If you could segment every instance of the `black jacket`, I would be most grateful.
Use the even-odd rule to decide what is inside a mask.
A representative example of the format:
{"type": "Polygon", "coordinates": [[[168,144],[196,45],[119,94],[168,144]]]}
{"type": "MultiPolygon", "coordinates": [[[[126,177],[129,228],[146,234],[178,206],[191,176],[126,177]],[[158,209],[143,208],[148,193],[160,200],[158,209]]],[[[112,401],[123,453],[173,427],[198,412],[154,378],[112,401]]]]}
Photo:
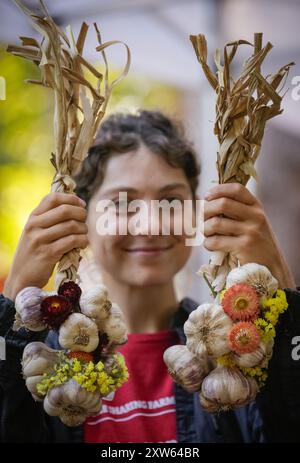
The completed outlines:
{"type": "MultiPolygon", "coordinates": [[[[211,442],[300,442],[300,360],[292,359],[292,351],[295,347],[292,342],[293,338],[300,335],[300,288],[296,291],[286,289],[289,308],[281,317],[278,325],[274,353],[270,363],[267,384],[257,397],[256,401],[235,411],[211,415],[203,411],[200,405],[198,394],[189,394],[174,382],[178,442],[194,443],[211,442]]],[[[42,403],[34,401],[27,390],[21,374],[20,360],[24,348],[28,342],[45,340],[50,347],[59,348],[56,333],[32,333],[24,329],[14,333],[11,328],[15,311],[13,302],[0,295],[0,336],[6,337],[6,360],[0,362],[0,442],[83,442],[83,427],[69,428],[62,424],[58,418],[48,416],[43,410],[42,403]]],[[[197,307],[197,303],[188,298],[183,298],[173,320],[173,327],[178,333],[182,341],[185,341],[183,325],[190,312],[197,307]]]]}

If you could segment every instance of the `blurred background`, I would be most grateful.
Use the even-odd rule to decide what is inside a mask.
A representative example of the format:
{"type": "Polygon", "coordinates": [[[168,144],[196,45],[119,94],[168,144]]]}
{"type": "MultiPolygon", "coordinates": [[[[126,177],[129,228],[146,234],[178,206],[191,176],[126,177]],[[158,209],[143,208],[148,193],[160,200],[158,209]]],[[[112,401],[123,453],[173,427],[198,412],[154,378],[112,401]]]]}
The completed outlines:
{"type": "MultiPolygon", "coordinates": [[[[300,286],[300,89],[295,88],[300,81],[300,0],[187,0],[48,0],[47,7],[59,26],[65,27],[70,24],[76,36],[82,21],[98,23],[104,41],[117,39],[128,43],[132,53],[132,64],[129,76],[115,89],[107,113],[118,110],[131,111],[140,108],[159,109],[183,121],[188,135],[195,144],[202,166],[199,193],[203,194],[217,178],[215,167],[217,143],[213,133],[214,109],[214,95],[200,68],[189,40],[189,34],[205,33],[211,57],[214,49],[223,47],[226,42],[241,39],[252,41],[254,32],[264,32],[264,42],[271,41],[275,48],[268,55],[263,74],[273,73],[290,61],[296,62],[286,82],[287,91],[283,103],[284,113],[269,123],[263,143],[262,155],[258,163],[259,183],[249,185],[262,201],[296,279],[300,286]]],[[[44,195],[48,193],[53,171],[48,159],[52,149],[52,95],[50,90],[24,83],[25,78],[39,79],[38,68],[19,58],[12,57],[0,51],[0,75],[6,84],[6,99],[0,91],[0,291],[10,266],[20,234],[29,214],[44,195]]],[[[0,0],[0,43],[18,43],[18,36],[37,36],[27,19],[11,0],[0,0]]],[[[181,294],[188,295],[203,303],[207,297],[207,288],[195,273],[208,256],[203,248],[195,248],[188,266],[178,277],[178,289],[181,294]]],[[[102,64],[95,49],[97,45],[94,32],[91,27],[86,45],[85,57],[101,69],[102,64]]],[[[119,72],[125,59],[122,47],[115,47],[107,53],[113,74],[119,72]]],[[[249,53],[249,48],[236,59],[237,69],[249,53]]],[[[24,4],[34,9],[39,5],[37,0],[24,0],[24,4]]],[[[90,280],[88,272],[93,270],[90,264],[82,273],[90,280]]]]}

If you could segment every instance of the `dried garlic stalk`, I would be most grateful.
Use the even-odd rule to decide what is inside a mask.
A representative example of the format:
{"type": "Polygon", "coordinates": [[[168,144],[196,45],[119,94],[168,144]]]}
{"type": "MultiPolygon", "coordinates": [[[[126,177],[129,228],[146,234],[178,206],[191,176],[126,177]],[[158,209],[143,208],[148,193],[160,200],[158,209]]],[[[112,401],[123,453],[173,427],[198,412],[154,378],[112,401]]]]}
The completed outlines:
{"type": "MultiPolygon", "coordinates": [[[[220,145],[216,161],[219,183],[237,182],[246,185],[251,176],[257,180],[257,176],[254,165],[259,154],[266,123],[270,119],[282,113],[281,104],[282,99],[277,90],[281,82],[287,75],[290,68],[294,63],[290,63],[284,66],[275,74],[264,78],[261,72],[261,65],[273,45],[269,42],[262,48],[262,33],[254,33],[254,45],[245,40],[228,43],[224,48],[223,57],[221,61],[221,52],[218,48],[215,52],[214,59],[217,70],[215,75],[207,63],[207,43],[204,35],[190,36],[195,52],[207,79],[216,93],[216,118],[214,128],[214,132],[217,136],[220,145]],[[231,74],[231,66],[239,46],[246,44],[254,47],[253,54],[244,64],[238,79],[234,80],[231,74]]],[[[214,294],[224,288],[226,277],[230,270],[237,265],[229,255],[222,252],[214,252],[208,265],[203,265],[197,273],[205,277],[214,294]]]]}
{"type": "MultiPolygon", "coordinates": [[[[20,37],[23,46],[9,45],[7,51],[14,55],[22,57],[38,65],[41,71],[41,81],[26,81],[52,88],[54,95],[54,129],[55,151],[52,155],[51,161],[56,171],[51,187],[51,191],[73,193],[75,185],[72,177],[80,166],[94,140],[105,111],[112,88],[124,78],[128,72],[130,64],[130,51],[127,45],[122,42],[114,41],[102,43],[100,33],[96,24],[94,24],[99,44],[96,49],[102,54],[105,66],[105,71],[104,75],[83,58],[83,50],[88,28],[85,22],[82,26],[76,41],[69,25],[65,32],[56,25],[46,9],[43,0],[39,0],[41,8],[41,14],[37,14],[29,9],[19,0],[13,0],[30,19],[34,28],[42,34],[43,38],[40,44],[34,38],[20,37]],[[104,49],[119,42],[125,46],[127,54],[126,64],[119,78],[109,84],[108,79],[108,67],[104,49]],[[92,85],[84,76],[88,70],[96,79],[96,84],[92,85]]],[[[64,254],[57,267],[56,284],[57,289],[66,279],[75,281],[78,277],[77,271],[80,259],[80,250],[76,249],[64,254]]]]}

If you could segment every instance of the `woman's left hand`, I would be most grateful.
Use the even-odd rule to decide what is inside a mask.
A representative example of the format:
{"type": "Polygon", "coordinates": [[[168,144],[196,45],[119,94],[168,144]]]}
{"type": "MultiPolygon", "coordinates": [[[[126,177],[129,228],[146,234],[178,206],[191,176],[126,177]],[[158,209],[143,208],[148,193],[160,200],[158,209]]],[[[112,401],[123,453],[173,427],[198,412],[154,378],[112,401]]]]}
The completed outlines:
{"type": "Polygon", "coordinates": [[[205,236],[204,245],[207,250],[230,252],[234,259],[238,259],[242,265],[249,262],[253,262],[264,265],[268,268],[279,283],[279,287],[284,288],[295,288],[296,286],[292,274],[282,253],[278,242],[259,200],[252,195],[244,186],[237,183],[229,183],[215,186],[205,195],[204,218],[204,234],[205,236]]]}

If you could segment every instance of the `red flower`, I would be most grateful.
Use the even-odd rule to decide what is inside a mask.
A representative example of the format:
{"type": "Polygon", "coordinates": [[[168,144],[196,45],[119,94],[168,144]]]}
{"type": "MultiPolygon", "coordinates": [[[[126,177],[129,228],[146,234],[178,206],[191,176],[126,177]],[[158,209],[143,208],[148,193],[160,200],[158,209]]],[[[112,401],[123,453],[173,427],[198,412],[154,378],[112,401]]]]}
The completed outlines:
{"type": "Polygon", "coordinates": [[[221,302],[224,312],[233,320],[251,321],[257,318],[259,311],[259,298],[256,292],[250,285],[241,283],[243,284],[236,284],[226,290],[221,302]]]}
{"type": "Polygon", "coordinates": [[[72,351],[67,354],[68,358],[74,358],[80,360],[78,361],[88,362],[93,361],[93,356],[92,354],[80,351],[72,351]]]}
{"type": "Polygon", "coordinates": [[[53,295],[55,296],[50,296],[44,299],[41,304],[41,312],[43,321],[49,329],[58,329],[61,324],[67,319],[69,315],[72,311],[72,305],[70,301],[66,298],[60,295],[53,295]]]}
{"type": "Polygon", "coordinates": [[[69,281],[62,284],[59,289],[58,292],[59,295],[63,296],[69,300],[75,308],[78,305],[80,297],[82,292],[80,287],[76,283],[72,281],[69,281]]]}
{"type": "Polygon", "coordinates": [[[254,324],[250,322],[239,322],[234,324],[229,333],[228,337],[231,350],[232,350],[238,354],[250,353],[257,349],[260,343],[260,335],[258,330],[254,324]]]}

